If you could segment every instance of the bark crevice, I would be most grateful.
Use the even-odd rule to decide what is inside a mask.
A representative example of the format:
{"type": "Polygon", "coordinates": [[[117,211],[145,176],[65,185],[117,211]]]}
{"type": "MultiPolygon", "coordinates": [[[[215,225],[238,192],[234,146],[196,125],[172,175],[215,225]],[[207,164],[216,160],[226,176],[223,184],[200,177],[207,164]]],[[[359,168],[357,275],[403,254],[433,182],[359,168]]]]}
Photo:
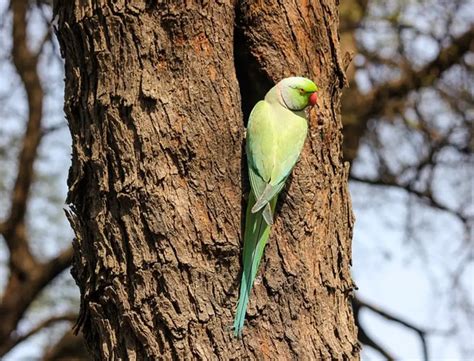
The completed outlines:
{"type": "Polygon", "coordinates": [[[241,10],[237,6],[236,17],[236,21],[234,33],[234,59],[236,75],[239,85],[244,126],[246,126],[250,113],[253,107],[259,100],[263,99],[268,90],[274,85],[273,81],[262,69],[259,63],[251,53],[251,45],[245,34],[244,18],[241,10]]]}

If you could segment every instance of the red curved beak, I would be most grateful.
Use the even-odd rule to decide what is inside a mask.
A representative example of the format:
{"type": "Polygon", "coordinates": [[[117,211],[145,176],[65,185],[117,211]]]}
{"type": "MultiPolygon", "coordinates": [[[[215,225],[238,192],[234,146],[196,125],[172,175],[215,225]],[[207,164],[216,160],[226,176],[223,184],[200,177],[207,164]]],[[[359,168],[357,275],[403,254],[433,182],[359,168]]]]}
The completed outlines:
{"type": "Polygon", "coordinates": [[[313,106],[317,103],[317,96],[316,92],[315,92],[311,94],[309,98],[309,103],[312,107],[313,106]]]}

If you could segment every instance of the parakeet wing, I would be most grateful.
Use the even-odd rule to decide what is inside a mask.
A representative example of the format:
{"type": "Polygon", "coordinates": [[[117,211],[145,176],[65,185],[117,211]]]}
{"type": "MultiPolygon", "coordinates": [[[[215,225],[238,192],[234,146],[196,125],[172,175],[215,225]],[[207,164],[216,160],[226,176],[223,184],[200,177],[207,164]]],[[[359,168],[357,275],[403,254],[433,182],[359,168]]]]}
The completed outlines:
{"type": "Polygon", "coordinates": [[[274,186],[284,182],[291,172],[297,161],[300,155],[306,138],[308,126],[304,112],[293,112],[279,105],[272,105],[272,116],[275,120],[274,124],[278,127],[276,132],[278,135],[277,144],[274,157],[274,165],[270,183],[274,186]]]}
{"type": "Polygon", "coordinates": [[[251,188],[254,194],[256,199],[259,199],[263,193],[265,189],[267,183],[263,181],[263,179],[257,174],[255,169],[253,167],[249,166],[249,176],[251,188]]]}
{"type": "Polygon", "coordinates": [[[252,210],[253,214],[266,206],[274,196],[281,192],[287,178],[295,164],[299,156],[306,137],[307,129],[306,119],[302,116],[291,111],[279,105],[261,101],[255,107],[250,115],[247,133],[247,149],[249,168],[253,169],[254,174],[250,174],[252,188],[256,197],[256,202],[252,210]]]}
{"type": "MultiPolygon", "coordinates": [[[[252,167],[249,167],[249,175],[252,191],[256,199],[261,199],[264,192],[268,183],[264,182],[260,176],[256,172],[252,167]]],[[[273,214],[272,210],[270,206],[267,201],[260,209],[264,207],[263,214],[264,219],[269,226],[273,224],[273,214]]]]}
{"type": "MultiPolygon", "coordinates": [[[[249,168],[252,168],[265,184],[270,182],[275,161],[276,147],[277,148],[274,121],[271,116],[271,105],[264,101],[260,101],[255,106],[250,115],[247,130],[247,155],[249,168]]],[[[257,186],[258,189],[253,188],[257,199],[261,196],[256,192],[263,192],[264,188],[260,190],[257,186]]]]}
{"type": "Polygon", "coordinates": [[[266,206],[282,189],[284,186],[286,179],[285,177],[282,182],[276,185],[268,184],[267,184],[263,192],[260,196],[255,204],[252,209],[252,213],[255,213],[266,206]]]}

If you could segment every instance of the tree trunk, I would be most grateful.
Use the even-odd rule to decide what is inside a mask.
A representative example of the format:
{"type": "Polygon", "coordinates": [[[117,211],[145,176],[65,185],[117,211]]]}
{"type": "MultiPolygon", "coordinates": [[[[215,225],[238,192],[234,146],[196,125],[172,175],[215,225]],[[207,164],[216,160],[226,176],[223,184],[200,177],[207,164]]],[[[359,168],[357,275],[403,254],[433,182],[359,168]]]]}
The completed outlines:
{"type": "Polygon", "coordinates": [[[73,274],[81,290],[81,317],[79,322],[90,350],[96,359],[329,359],[358,358],[358,347],[350,302],[353,285],[349,271],[353,219],[347,185],[348,168],[342,164],[339,101],[345,79],[338,48],[336,2],[264,1],[175,2],[145,1],[77,1],[57,3],[58,34],[66,66],[65,109],[73,139],[72,166],[69,179],[70,218],[76,233],[73,274]],[[250,107],[278,80],[289,75],[305,75],[321,86],[319,106],[310,115],[310,134],[300,160],[280,200],[274,225],[252,296],[242,339],[234,339],[231,330],[240,281],[243,215],[248,184],[243,151],[244,126],[250,107]]]}

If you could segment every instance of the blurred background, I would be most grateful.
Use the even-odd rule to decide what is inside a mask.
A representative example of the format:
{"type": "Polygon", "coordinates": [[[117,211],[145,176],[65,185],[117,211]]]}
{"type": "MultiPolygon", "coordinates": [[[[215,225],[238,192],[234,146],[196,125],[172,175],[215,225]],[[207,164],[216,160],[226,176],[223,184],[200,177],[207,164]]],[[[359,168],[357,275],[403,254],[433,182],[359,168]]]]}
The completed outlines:
{"type": "MultiPolygon", "coordinates": [[[[353,274],[358,287],[354,307],[363,360],[469,360],[474,358],[474,236],[473,231],[474,121],[474,1],[467,0],[342,0],[340,6],[341,45],[347,61],[353,59],[347,70],[350,85],[342,98],[342,117],[344,125],[344,155],[351,164],[350,186],[356,219],[353,247],[353,274]]],[[[79,293],[69,272],[72,233],[64,213],[71,140],[63,112],[63,63],[55,37],[51,4],[47,1],[0,0],[0,359],[5,360],[87,360],[80,338],[72,335],[71,329],[79,308],[79,293]]]]}

